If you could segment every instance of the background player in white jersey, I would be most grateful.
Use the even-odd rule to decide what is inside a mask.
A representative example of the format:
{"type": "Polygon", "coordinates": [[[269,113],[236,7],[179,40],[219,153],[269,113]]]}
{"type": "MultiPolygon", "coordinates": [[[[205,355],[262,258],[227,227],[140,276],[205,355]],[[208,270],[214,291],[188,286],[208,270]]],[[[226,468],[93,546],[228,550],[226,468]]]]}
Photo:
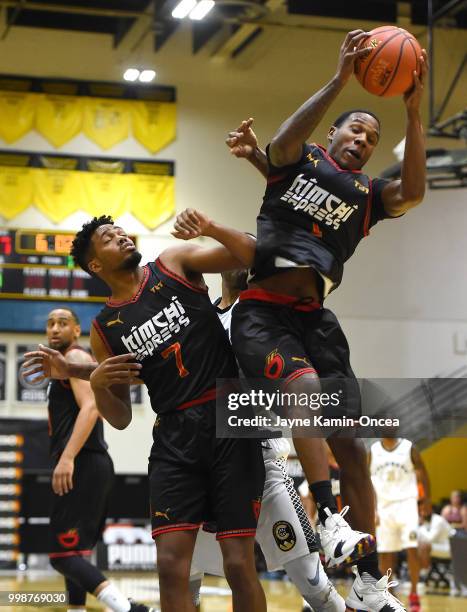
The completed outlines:
{"type": "Polygon", "coordinates": [[[377,548],[382,572],[396,565],[396,554],[406,549],[411,583],[411,592],[409,598],[409,608],[411,612],[418,612],[421,608],[417,590],[420,569],[418,554],[418,481],[424,487],[424,504],[427,511],[431,509],[429,476],[419,453],[409,440],[396,438],[383,438],[371,446],[369,457],[369,465],[377,503],[377,548]]]}
{"type": "MultiPolygon", "coordinates": [[[[292,479],[286,472],[286,463],[290,448],[289,442],[283,438],[264,440],[262,444],[266,475],[261,511],[257,529],[256,538],[264,554],[269,572],[283,568],[303,596],[305,601],[315,612],[324,611],[344,612],[345,608],[345,601],[336,591],[324,572],[319,556],[315,535],[299,497],[294,488],[292,479]]],[[[222,563],[219,547],[213,534],[200,530],[195,546],[190,579],[190,585],[196,606],[199,606],[199,595],[202,578],[205,572],[223,576],[222,563]]],[[[235,270],[222,273],[222,297],[215,302],[216,310],[223,325],[230,337],[230,326],[232,311],[240,293],[246,286],[247,270],[235,270]]],[[[311,610],[307,605],[304,610],[311,610]]]]}

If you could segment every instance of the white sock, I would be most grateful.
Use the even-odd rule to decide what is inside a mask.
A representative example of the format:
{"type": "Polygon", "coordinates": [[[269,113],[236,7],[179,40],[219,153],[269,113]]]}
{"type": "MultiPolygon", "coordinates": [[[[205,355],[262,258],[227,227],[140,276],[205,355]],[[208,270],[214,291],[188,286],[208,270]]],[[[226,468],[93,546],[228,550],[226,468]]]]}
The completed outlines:
{"type": "Polygon", "coordinates": [[[86,609],[84,608],[70,608],[66,610],[68,611],[66,612],[86,612],[86,609]]]}
{"type": "Polygon", "coordinates": [[[97,599],[113,610],[115,612],[129,612],[131,605],[128,599],[117,589],[115,585],[109,584],[97,595],[97,599]]]}

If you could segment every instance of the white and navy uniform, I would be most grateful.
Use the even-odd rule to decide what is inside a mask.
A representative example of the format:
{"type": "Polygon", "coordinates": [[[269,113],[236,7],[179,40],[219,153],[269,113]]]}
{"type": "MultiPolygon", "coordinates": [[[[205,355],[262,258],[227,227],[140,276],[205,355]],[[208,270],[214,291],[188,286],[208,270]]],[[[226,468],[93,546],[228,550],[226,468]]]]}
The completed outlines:
{"type": "MultiPolygon", "coordinates": [[[[290,561],[306,556],[310,553],[318,551],[315,535],[300,499],[293,485],[293,480],[286,472],[286,463],[290,450],[290,443],[285,438],[265,439],[262,444],[266,475],[261,510],[256,533],[256,539],[262,550],[269,571],[281,569],[290,561]]],[[[220,576],[224,575],[222,559],[220,548],[212,534],[200,530],[197,539],[192,564],[191,575],[205,572],[220,576]]],[[[219,317],[230,336],[231,313],[236,302],[228,309],[218,310],[219,317]]]]}
{"type": "Polygon", "coordinates": [[[416,472],[411,456],[412,444],[409,440],[401,439],[393,450],[386,450],[380,440],[371,446],[370,455],[370,469],[372,481],[376,494],[379,523],[376,529],[378,553],[395,552],[418,546],[417,538],[419,521],[418,510],[418,492],[416,472]]]}

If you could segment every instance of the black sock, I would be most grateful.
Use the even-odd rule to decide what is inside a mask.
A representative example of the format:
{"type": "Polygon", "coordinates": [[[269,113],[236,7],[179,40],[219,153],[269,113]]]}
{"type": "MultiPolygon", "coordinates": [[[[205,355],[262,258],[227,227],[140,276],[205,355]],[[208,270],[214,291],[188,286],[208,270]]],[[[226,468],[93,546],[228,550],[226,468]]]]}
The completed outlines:
{"type": "Polygon", "coordinates": [[[360,575],[361,576],[363,572],[367,572],[369,574],[378,581],[382,576],[378,564],[378,556],[376,551],[373,552],[359,560],[358,560],[356,564],[360,575]]]}
{"type": "Polygon", "coordinates": [[[325,512],[325,508],[328,508],[332,514],[337,513],[337,505],[334,497],[332,493],[332,488],[330,480],[320,481],[312,483],[309,487],[310,491],[312,494],[318,510],[319,521],[324,525],[328,516],[325,512]]]}

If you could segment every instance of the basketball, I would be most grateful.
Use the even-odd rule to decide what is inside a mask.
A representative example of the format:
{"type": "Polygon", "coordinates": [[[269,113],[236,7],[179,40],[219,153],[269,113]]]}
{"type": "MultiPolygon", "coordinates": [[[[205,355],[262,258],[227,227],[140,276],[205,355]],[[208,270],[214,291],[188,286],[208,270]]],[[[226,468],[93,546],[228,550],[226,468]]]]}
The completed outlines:
{"type": "Polygon", "coordinates": [[[355,73],[358,80],[366,90],[375,95],[389,97],[403,94],[413,86],[413,70],[420,72],[420,62],[421,48],[416,38],[406,30],[390,25],[376,28],[370,32],[370,36],[361,43],[361,47],[366,46],[373,48],[366,58],[356,60],[355,73]]]}

